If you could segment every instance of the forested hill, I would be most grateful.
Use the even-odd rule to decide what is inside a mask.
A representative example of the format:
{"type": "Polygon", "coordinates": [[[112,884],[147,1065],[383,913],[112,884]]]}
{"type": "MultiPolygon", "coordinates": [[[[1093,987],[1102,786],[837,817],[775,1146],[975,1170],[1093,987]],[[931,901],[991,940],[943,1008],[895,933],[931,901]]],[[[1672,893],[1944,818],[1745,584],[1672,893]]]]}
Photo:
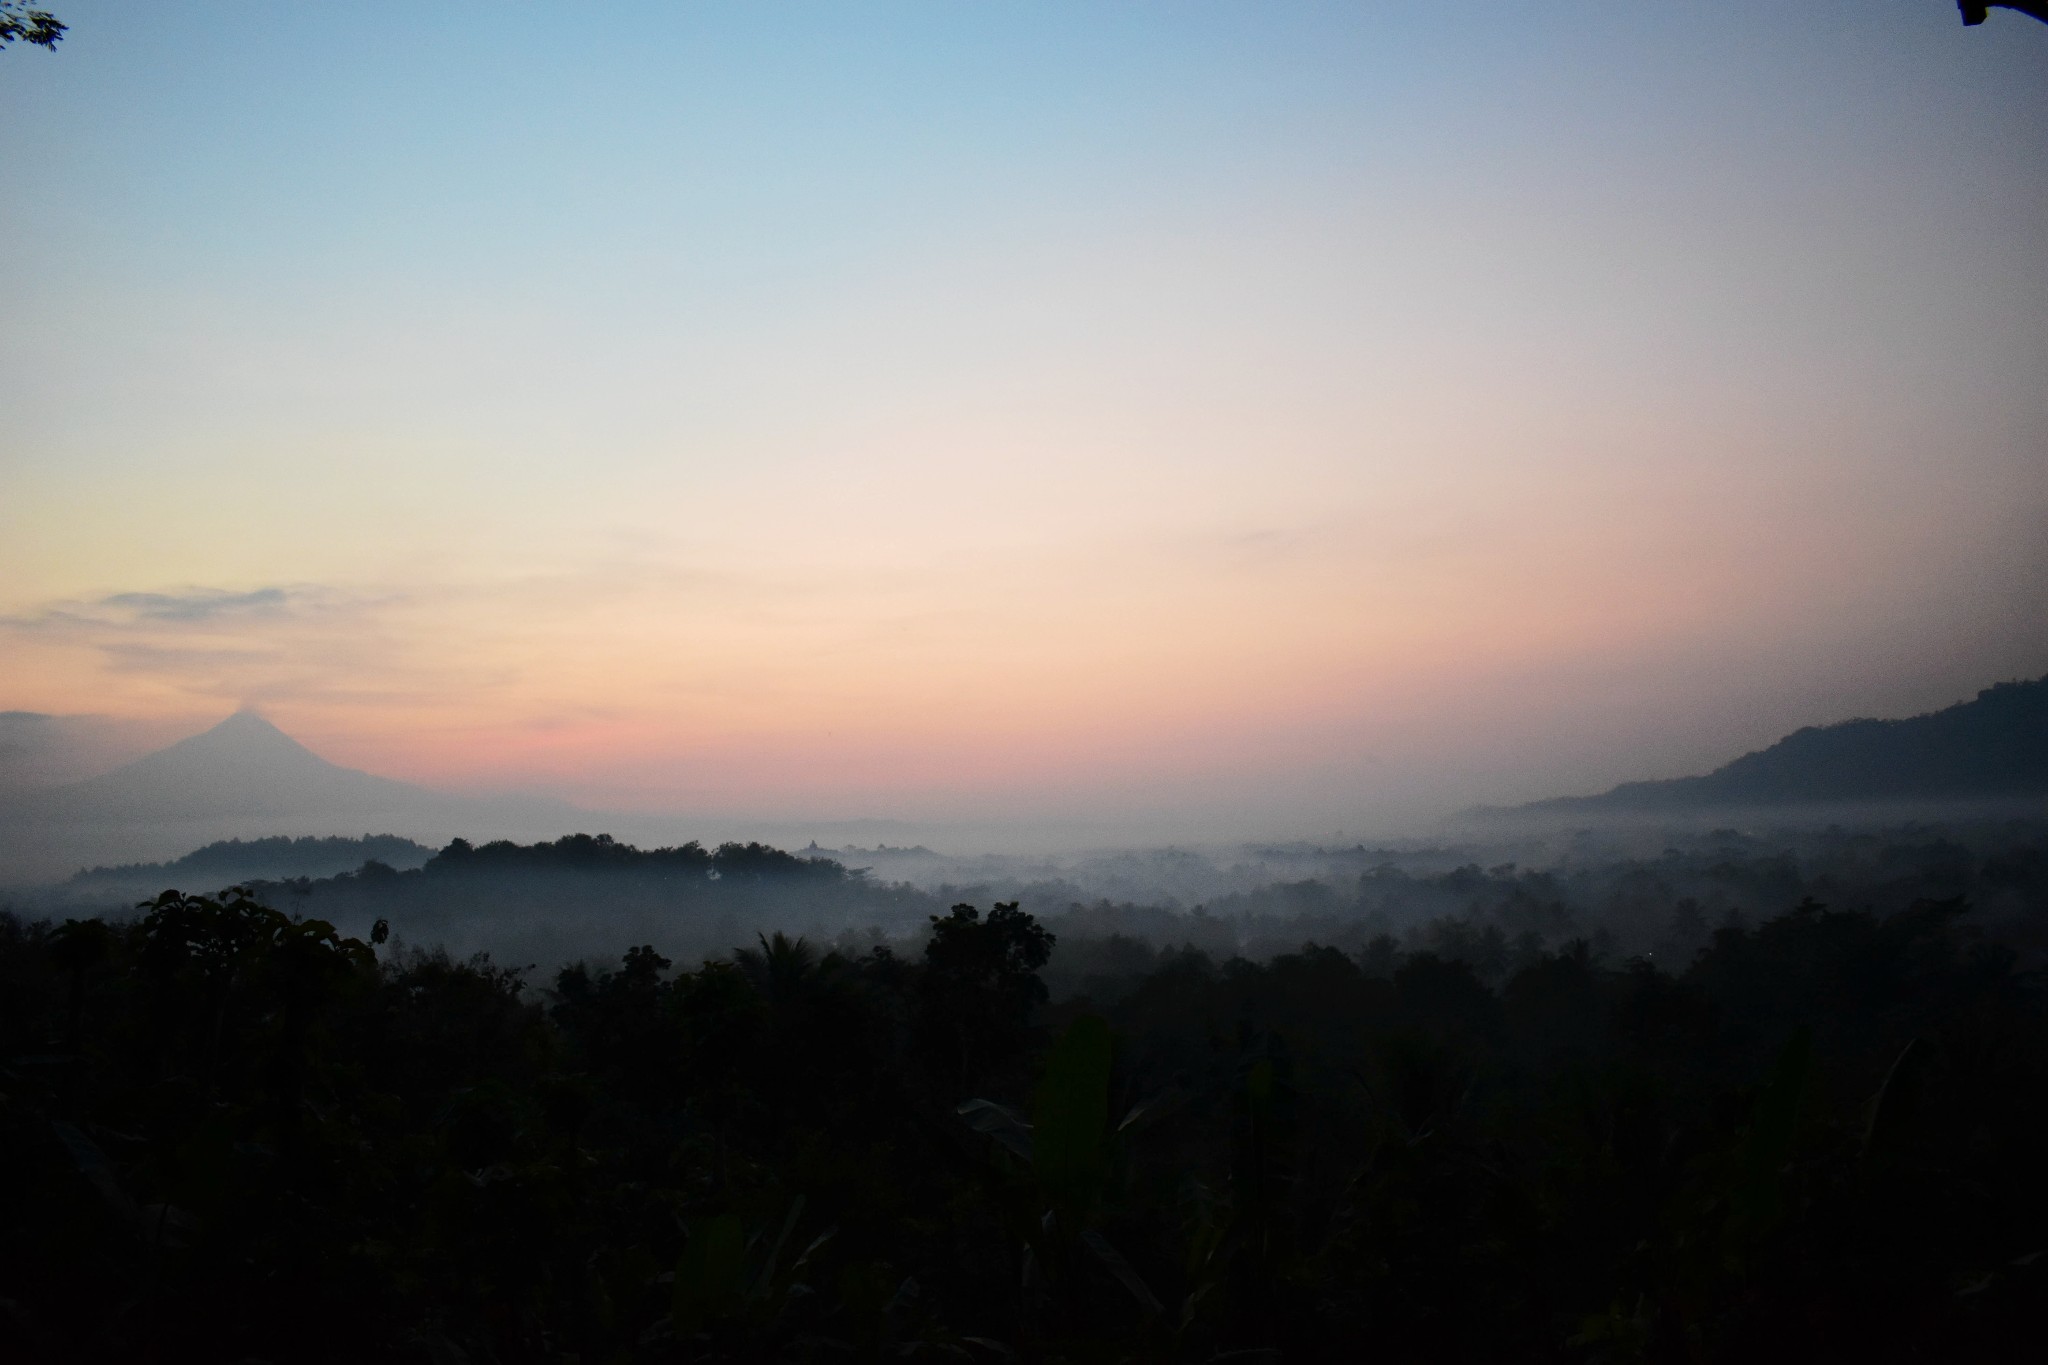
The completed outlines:
{"type": "Polygon", "coordinates": [[[417,867],[435,854],[432,848],[394,834],[365,835],[361,837],[280,836],[216,841],[169,862],[128,864],[82,870],[70,880],[73,885],[102,881],[155,883],[150,894],[169,884],[191,885],[207,889],[239,881],[331,876],[356,869],[369,860],[400,868],[417,867]]]}
{"type": "Polygon", "coordinates": [[[385,919],[394,933],[411,942],[482,948],[511,960],[566,963],[590,953],[601,936],[629,942],[664,941],[688,957],[724,954],[769,926],[829,939],[847,929],[875,926],[901,934],[923,925],[935,906],[930,896],[902,887],[879,885],[832,859],[794,854],[762,844],[730,842],[709,849],[695,842],[644,850],[604,835],[577,834],[533,844],[455,840],[415,869],[401,871],[377,860],[335,877],[252,883],[252,891],[299,914],[356,930],[385,919]]]}
{"type": "Polygon", "coordinates": [[[1861,719],[1799,730],[1765,749],[1748,754],[1704,776],[1623,784],[1599,796],[1558,798],[1518,808],[1529,813],[1665,811],[1815,804],[1978,800],[2048,796],[2048,677],[2031,681],[2002,683],[1980,692],[1975,699],[1929,714],[1894,720],[1861,719]]]}

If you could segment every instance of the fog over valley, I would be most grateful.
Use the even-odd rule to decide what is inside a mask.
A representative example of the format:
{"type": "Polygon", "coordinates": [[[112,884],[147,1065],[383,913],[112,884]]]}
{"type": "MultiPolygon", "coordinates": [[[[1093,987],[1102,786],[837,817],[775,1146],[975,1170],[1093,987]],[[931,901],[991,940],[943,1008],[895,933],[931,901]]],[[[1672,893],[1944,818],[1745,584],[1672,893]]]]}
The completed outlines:
{"type": "Polygon", "coordinates": [[[334,766],[249,709],[161,751],[78,782],[21,789],[10,816],[12,903],[26,913],[127,915],[168,888],[205,894],[242,884],[281,908],[361,937],[379,920],[409,944],[554,969],[582,959],[611,960],[630,942],[653,942],[688,961],[721,957],[777,930],[857,952],[882,944],[915,951],[932,918],[956,903],[1017,903],[1057,932],[1050,979],[1077,990],[1091,953],[1197,947],[1214,955],[1265,958],[1311,941],[1357,953],[1429,948],[1472,963],[1492,980],[1522,959],[1583,939],[1605,958],[1690,955],[1714,926],[1778,912],[1812,898],[1896,911],[1922,898],[1969,897],[1982,923],[2031,943],[2027,919],[2048,837],[2048,680],[2002,684],[1928,716],[1810,728],[1701,777],[1621,785],[1603,796],[1558,798],[1517,808],[1479,808],[1403,837],[1079,848],[1024,853],[906,844],[765,843],[759,838],[675,840],[637,834],[667,823],[642,816],[601,831],[550,836],[549,822],[612,819],[539,799],[453,797],[334,766]],[[30,877],[67,839],[113,852],[67,877],[30,877]],[[243,832],[165,860],[142,856],[207,822],[243,832]],[[284,824],[338,828],[387,825],[408,835],[255,834],[284,824]]]}

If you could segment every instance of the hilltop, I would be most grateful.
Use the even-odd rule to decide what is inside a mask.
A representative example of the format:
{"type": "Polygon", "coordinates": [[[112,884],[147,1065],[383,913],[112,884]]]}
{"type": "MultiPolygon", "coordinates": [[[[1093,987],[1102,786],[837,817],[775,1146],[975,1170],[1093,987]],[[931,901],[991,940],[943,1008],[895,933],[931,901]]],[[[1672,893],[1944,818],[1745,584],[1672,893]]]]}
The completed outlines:
{"type": "Polygon", "coordinates": [[[1901,719],[1859,719],[1800,729],[1762,750],[1746,754],[1705,775],[1625,783],[1599,795],[1555,798],[1515,808],[1514,814],[1637,814],[1799,806],[1884,805],[2018,801],[2048,797],[2048,678],[1995,684],[1972,699],[1934,712],[1901,719]]]}

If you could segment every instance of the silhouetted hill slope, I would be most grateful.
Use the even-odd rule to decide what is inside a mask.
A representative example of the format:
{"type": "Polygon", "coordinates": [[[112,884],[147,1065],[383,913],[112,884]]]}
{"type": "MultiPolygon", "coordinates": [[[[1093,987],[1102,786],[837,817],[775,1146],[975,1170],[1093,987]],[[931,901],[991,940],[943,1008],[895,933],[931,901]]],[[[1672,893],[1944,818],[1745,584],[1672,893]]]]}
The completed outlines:
{"type": "Polygon", "coordinates": [[[89,715],[58,715],[16,710],[0,711],[0,801],[12,794],[57,786],[102,772],[147,747],[129,744],[149,723],[89,715]]]}
{"type": "Polygon", "coordinates": [[[1930,714],[1895,720],[1861,719],[1799,730],[1761,751],[1747,754],[1704,776],[1626,783],[1598,796],[1557,798],[1517,808],[1530,813],[1577,811],[1660,811],[1810,804],[1961,801],[2048,796],[2048,679],[1997,684],[1973,699],[1930,714]]]}

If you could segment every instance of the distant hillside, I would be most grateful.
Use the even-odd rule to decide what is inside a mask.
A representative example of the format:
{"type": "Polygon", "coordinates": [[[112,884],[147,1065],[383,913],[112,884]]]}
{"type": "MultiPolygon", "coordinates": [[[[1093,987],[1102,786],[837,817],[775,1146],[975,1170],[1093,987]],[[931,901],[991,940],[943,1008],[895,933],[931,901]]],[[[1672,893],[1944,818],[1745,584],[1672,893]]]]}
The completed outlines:
{"type": "Polygon", "coordinates": [[[75,874],[70,883],[110,882],[211,889],[240,881],[328,877],[360,868],[365,862],[376,861],[404,871],[423,864],[436,853],[431,847],[393,834],[359,837],[277,837],[217,841],[171,861],[95,867],[75,874]]]}
{"type": "Polygon", "coordinates": [[[1995,685],[1971,700],[1928,714],[1897,720],[1861,719],[1799,730],[1763,750],[1747,754],[1704,776],[1626,783],[1598,796],[1557,798],[1516,808],[1523,813],[1631,813],[1802,805],[1971,801],[2048,796],[2048,678],[1995,685]]]}
{"type": "Polygon", "coordinates": [[[42,799],[46,811],[87,819],[191,819],[215,816],[272,816],[343,810],[395,811],[431,803],[437,799],[425,789],[336,765],[314,754],[254,711],[242,710],[208,730],[113,771],[49,791],[42,799]]]}
{"type": "Polygon", "coordinates": [[[11,710],[0,712],[0,802],[15,794],[71,783],[109,769],[163,742],[158,722],[86,714],[57,715],[11,710]]]}
{"type": "Polygon", "coordinates": [[[524,796],[472,797],[451,795],[337,765],[312,752],[253,710],[240,711],[205,731],[100,776],[24,795],[15,811],[41,822],[184,822],[254,818],[270,824],[293,817],[324,817],[328,823],[363,820],[355,828],[375,828],[402,817],[413,823],[567,822],[581,813],[564,801],[524,796]]]}

